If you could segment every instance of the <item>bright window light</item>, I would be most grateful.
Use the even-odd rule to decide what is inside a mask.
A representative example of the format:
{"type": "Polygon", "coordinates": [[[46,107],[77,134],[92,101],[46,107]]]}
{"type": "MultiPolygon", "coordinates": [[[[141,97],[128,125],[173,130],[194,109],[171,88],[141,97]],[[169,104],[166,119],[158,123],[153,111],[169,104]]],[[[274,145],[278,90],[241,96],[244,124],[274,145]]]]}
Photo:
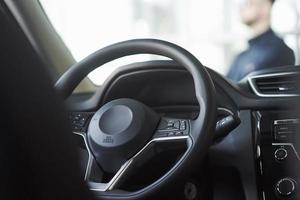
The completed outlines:
{"type": "MultiPolygon", "coordinates": [[[[40,1],[53,25],[68,47],[76,60],[78,61],[97,50],[106,46],[120,41],[137,38],[155,38],[167,40],[173,42],[182,46],[191,52],[205,65],[225,75],[233,59],[240,51],[247,47],[247,38],[250,32],[245,26],[240,23],[238,12],[240,3],[239,0],[128,0],[40,0],[40,1]]],[[[273,23],[272,25],[278,33],[284,36],[288,33],[287,40],[290,42],[299,40],[290,38],[295,36],[295,31],[299,25],[299,12],[300,6],[298,0],[278,0],[278,5],[274,8],[273,23]]],[[[141,56],[133,56],[110,63],[90,73],[89,77],[96,85],[101,85],[109,75],[113,71],[120,66],[134,62],[148,60],[156,57],[146,55],[141,56]]],[[[291,45],[295,52],[299,52],[296,45],[291,45]]]]}

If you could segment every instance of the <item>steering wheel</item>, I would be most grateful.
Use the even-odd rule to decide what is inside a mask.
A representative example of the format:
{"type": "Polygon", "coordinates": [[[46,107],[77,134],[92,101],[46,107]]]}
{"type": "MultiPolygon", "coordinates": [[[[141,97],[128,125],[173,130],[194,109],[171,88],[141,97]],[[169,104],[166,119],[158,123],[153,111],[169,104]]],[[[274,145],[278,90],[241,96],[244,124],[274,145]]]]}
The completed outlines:
{"type": "Polygon", "coordinates": [[[152,39],[138,39],[118,43],[104,48],[92,54],[80,62],[71,67],[57,82],[55,86],[56,91],[65,99],[70,96],[76,87],[91,71],[104,64],[113,60],[126,56],[138,54],[152,54],[164,56],[172,59],[187,69],[192,76],[194,81],[196,97],[199,104],[199,115],[195,120],[167,118],[159,116],[155,111],[141,102],[129,98],[116,99],[103,105],[93,116],[90,121],[88,127],[87,132],[78,132],[84,139],[92,160],[98,163],[104,171],[113,175],[111,179],[106,183],[96,182],[89,179],[89,170],[85,177],[90,189],[103,198],[112,199],[134,199],[144,197],[154,193],[177,178],[182,176],[194,166],[199,164],[207,152],[208,148],[211,143],[215,129],[216,121],[216,111],[215,88],[210,76],[203,65],[190,53],[186,50],[174,44],[165,41],[152,39]],[[163,150],[172,148],[176,148],[178,143],[184,144],[184,150],[174,164],[160,177],[148,185],[135,191],[128,191],[118,190],[123,181],[130,176],[135,169],[151,157],[155,155],[157,145],[163,150]]]}

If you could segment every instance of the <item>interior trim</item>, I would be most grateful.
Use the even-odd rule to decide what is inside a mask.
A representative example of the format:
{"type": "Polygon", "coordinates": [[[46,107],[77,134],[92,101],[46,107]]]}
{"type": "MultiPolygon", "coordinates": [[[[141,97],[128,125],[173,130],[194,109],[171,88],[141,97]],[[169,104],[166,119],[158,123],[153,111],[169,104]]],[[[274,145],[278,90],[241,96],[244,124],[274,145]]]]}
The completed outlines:
{"type": "Polygon", "coordinates": [[[274,125],[276,125],[289,122],[292,124],[298,124],[300,121],[300,119],[283,119],[281,120],[274,120],[274,125]]]}
{"type": "Polygon", "coordinates": [[[293,150],[296,155],[297,158],[300,162],[300,157],[293,144],[291,143],[272,143],[272,146],[290,146],[293,150]]]}
{"type": "MultiPolygon", "coordinates": [[[[188,140],[192,141],[192,139],[188,136],[181,136],[167,137],[163,137],[155,138],[150,141],[135,155],[132,158],[125,162],[114,176],[108,183],[102,183],[90,182],[89,180],[89,176],[91,172],[91,169],[92,163],[94,159],[90,150],[89,149],[87,142],[85,133],[79,132],[74,132],[72,133],[80,136],[83,137],[84,142],[89,155],[88,162],[86,168],[85,176],[84,180],[86,181],[89,186],[89,189],[92,191],[104,192],[113,190],[123,176],[123,175],[138,156],[146,149],[152,144],[156,142],[164,141],[185,140],[189,141],[188,140]]],[[[187,149],[183,156],[187,154],[190,150],[192,146],[192,142],[188,142],[187,149]]]]}
{"type": "Polygon", "coordinates": [[[264,94],[260,92],[259,91],[254,81],[254,80],[258,78],[273,77],[278,77],[286,75],[294,74],[298,74],[298,72],[282,72],[278,73],[274,73],[266,74],[256,75],[248,77],[248,81],[253,91],[257,96],[264,97],[293,97],[300,96],[297,94],[264,94]]]}

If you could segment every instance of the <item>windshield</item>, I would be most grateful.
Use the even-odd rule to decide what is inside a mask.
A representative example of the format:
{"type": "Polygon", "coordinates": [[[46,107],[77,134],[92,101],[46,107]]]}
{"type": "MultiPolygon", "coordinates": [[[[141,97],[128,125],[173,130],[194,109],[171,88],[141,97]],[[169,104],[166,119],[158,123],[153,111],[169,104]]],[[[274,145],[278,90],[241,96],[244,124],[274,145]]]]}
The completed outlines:
{"type": "MultiPolygon", "coordinates": [[[[167,40],[182,46],[192,53],[205,65],[235,81],[239,81],[251,72],[262,68],[296,64],[299,60],[300,44],[299,20],[300,4],[299,0],[278,0],[273,4],[273,0],[149,0],[111,0],[107,1],[99,0],[40,0],[51,22],[70,50],[77,62],[97,50],[111,44],[124,40],[139,38],[155,38],[167,40]]],[[[110,73],[118,67],[132,62],[148,60],[156,57],[148,56],[133,56],[110,63],[90,73],[89,78],[97,85],[101,85],[110,73]]]]}

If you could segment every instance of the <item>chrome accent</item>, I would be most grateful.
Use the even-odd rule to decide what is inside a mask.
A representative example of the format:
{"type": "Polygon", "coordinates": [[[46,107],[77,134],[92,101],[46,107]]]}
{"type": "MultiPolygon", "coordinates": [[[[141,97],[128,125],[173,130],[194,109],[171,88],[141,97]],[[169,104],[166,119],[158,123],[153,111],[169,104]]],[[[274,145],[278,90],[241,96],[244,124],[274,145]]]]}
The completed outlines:
{"type": "Polygon", "coordinates": [[[274,152],[274,156],[276,160],[281,161],[282,161],[287,158],[288,154],[287,150],[285,148],[281,147],[279,148],[274,152]],[[279,150],[280,152],[280,150],[285,152],[285,154],[283,158],[278,158],[276,155],[279,150]]]}
{"type": "Polygon", "coordinates": [[[279,180],[277,184],[276,185],[276,190],[280,195],[284,195],[288,196],[292,194],[295,190],[295,183],[296,181],[294,179],[290,178],[284,178],[280,180],[279,180]],[[280,183],[284,182],[282,181],[290,181],[288,182],[292,183],[292,187],[291,191],[285,194],[281,194],[283,193],[281,192],[279,187],[280,183]]]}
{"type": "Polygon", "coordinates": [[[296,124],[300,123],[300,119],[284,119],[280,120],[274,120],[274,125],[285,124],[283,123],[279,123],[282,122],[291,122],[292,124],[296,124]]]}
{"type": "Polygon", "coordinates": [[[274,77],[278,77],[288,75],[295,74],[299,74],[299,72],[280,72],[282,73],[277,73],[265,74],[252,76],[248,77],[248,81],[253,91],[257,96],[264,97],[292,97],[299,96],[299,94],[264,94],[260,92],[259,91],[254,81],[255,79],[259,78],[274,77]]]}
{"type": "Polygon", "coordinates": [[[300,157],[293,144],[291,143],[272,143],[272,146],[290,146],[293,150],[298,160],[300,161],[300,157]]]}
{"type": "Polygon", "coordinates": [[[257,113],[257,128],[259,135],[261,132],[261,121],[262,115],[259,111],[255,112],[257,113]]]}
{"type": "Polygon", "coordinates": [[[260,145],[257,145],[257,150],[256,155],[257,159],[259,159],[261,155],[261,150],[260,145]]]}
{"type": "Polygon", "coordinates": [[[223,107],[218,107],[217,110],[220,111],[224,111],[232,115],[234,115],[234,112],[227,108],[223,107]]]}
{"type": "MultiPolygon", "coordinates": [[[[187,135],[185,136],[162,137],[154,138],[150,141],[136,154],[130,159],[124,163],[118,171],[111,180],[107,183],[102,183],[90,182],[89,180],[89,176],[91,172],[91,169],[92,163],[94,159],[90,150],[88,146],[86,137],[85,133],[79,132],[72,132],[75,134],[83,137],[89,156],[87,167],[86,166],[85,178],[84,180],[88,183],[89,187],[90,190],[95,191],[103,192],[112,190],[118,183],[126,171],[138,156],[146,149],[152,144],[156,142],[166,141],[183,140],[188,140],[192,141],[191,137],[187,135]]],[[[191,142],[183,156],[184,157],[191,148],[191,142]]]]}
{"type": "Polygon", "coordinates": [[[259,163],[260,170],[260,174],[263,175],[263,165],[261,160],[259,163]]]}
{"type": "Polygon", "coordinates": [[[88,162],[86,168],[84,179],[86,181],[89,175],[89,170],[87,169],[90,169],[92,164],[93,158],[87,143],[85,133],[81,132],[74,132],[72,133],[78,135],[82,137],[84,141],[84,143],[88,152],[88,162]]]}

